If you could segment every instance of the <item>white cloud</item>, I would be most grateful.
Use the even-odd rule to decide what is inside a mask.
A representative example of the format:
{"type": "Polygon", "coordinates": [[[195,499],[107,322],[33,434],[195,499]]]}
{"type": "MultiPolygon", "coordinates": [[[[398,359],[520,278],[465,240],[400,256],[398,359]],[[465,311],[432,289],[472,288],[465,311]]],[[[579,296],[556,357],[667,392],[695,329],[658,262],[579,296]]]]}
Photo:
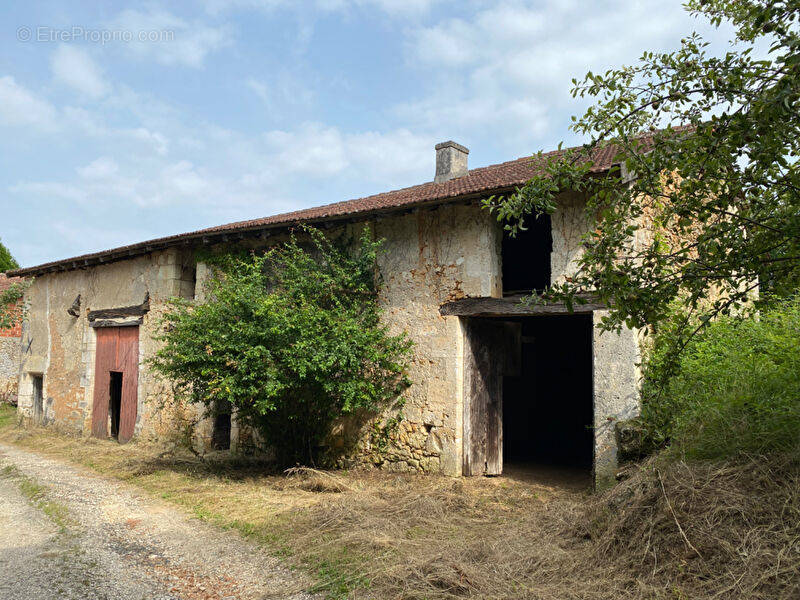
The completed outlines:
{"type": "Polygon", "coordinates": [[[80,177],[85,180],[106,180],[116,175],[119,169],[118,164],[111,157],[100,157],[84,167],[77,168],[77,171],[80,177]]]}
{"type": "MultiPolygon", "coordinates": [[[[102,140],[125,143],[136,142],[153,151],[158,155],[163,156],[168,153],[169,141],[165,135],[142,126],[129,128],[121,127],[114,127],[107,125],[102,115],[90,111],[82,107],[66,106],[62,110],[61,128],[73,136],[85,136],[102,140]]],[[[129,151],[134,149],[128,146],[129,151]]]]}
{"type": "Polygon", "coordinates": [[[372,7],[377,8],[393,16],[402,15],[418,15],[428,13],[433,6],[440,0],[342,0],[337,3],[346,6],[372,7]]]}
{"type": "Polygon", "coordinates": [[[132,32],[132,42],[120,42],[126,50],[138,58],[152,60],[168,66],[178,65],[201,68],[208,55],[232,43],[231,33],[227,27],[213,27],[198,21],[189,22],[164,10],[152,8],[147,12],[131,9],[124,10],[111,23],[112,28],[132,32]]]}
{"type": "MultiPolygon", "coordinates": [[[[608,0],[591,4],[573,0],[505,0],[484,6],[468,17],[447,19],[430,26],[420,26],[407,30],[407,63],[430,76],[428,87],[415,98],[399,103],[392,111],[409,126],[423,127],[448,137],[472,137],[494,141],[514,152],[535,150],[531,143],[563,136],[568,127],[570,114],[580,113],[586,102],[570,98],[571,79],[592,70],[596,72],[635,61],[642,51],[675,48],[690,29],[704,23],[691,20],[678,4],[635,0],[608,0]]],[[[705,31],[718,39],[725,35],[706,26],[705,31]]]]}
{"type": "Polygon", "coordinates": [[[117,133],[131,138],[136,140],[145,142],[151,145],[159,155],[167,155],[168,141],[165,135],[158,132],[151,131],[143,127],[137,127],[137,128],[117,130],[117,133]]]}
{"type": "Polygon", "coordinates": [[[270,103],[270,90],[268,86],[264,83],[253,78],[249,78],[245,81],[245,85],[253,91],[262,101],[266,103],[270,103]]]}
{"type": "Polygon", "coordinates": [[[265,105],[268,110],[276,113],[299,107],[309,108],[313,103],[314,95],[307,85],[296,77],[282,70],[273,76],[269,82],[250,77],[245,82],[245,86],[253,92],[265,105]]]}
{"type": "Polygon", "coordinates": [[[97,98],[104,96],[109,92],[110,87],[103,78],[100,70],[87,52],[76,47],[62,44],[58,46],[51,59],[51,68],[55,80],[68,86],[88,97],[97,98]]]}
{"type": "MultiPolygon", "coordinates": [[[[433,171],[433,140],[402,130],[345,133],[338,128],[307,122],[291,130],[274,130],[255,137],[200,124],[190,128],[205,141],[192,152],[200,163],[187,157],[174,160],[154,154],[131,153],[125,143],[116,144],[113,155],[103,155],[75,169],[75,176],[51,180],[19,181],[8,190],[20,197],[50,199],[59,198],[85,206],[154,207],[164,210],[170,207],[191,207],[193,214],[211,211],[222,214],[221,220],[230,220],[236,206],[261,216],[318,202],[310,191],[319,194],[320,182],[325,181],[325,190],[346,189],[354,184],[361,190],[366,183],[378,191],[431,179],[433,171]]],[[[324,201],[337,201],[347,199],[343,192],[324,201]]],[[[179,123],[172,136],[179,136],[183,130],[179,123]]]]}
{"type": "Polygon", "coordinates": [[[413,15],[420,15],[429,12],[432,7],[444,0],[310,0],[306,3],[295,0],[206,0],[205,5],[208,12],[212,14],[218,14],[225,11],[235,9],[244,9],[270,11],[281,9],[290,9],[309,10],[308,4],[312,4],[312,9],[331,12],[348,10],[355,7],[366,8],[376,8],[383,11],[392,16],[413,15]]]}
{"type": "Polygon", "coordinates": [[[433,160],[433,138],[416,135],[405,129],[382,132],[345,133],[338,128],[311,122],[292,130],[275,130],[264,134],[265,148],[270,167],[268,172],[277,178],[289,175],[303,178],[322,179],[339,176],[351,177],[370,182],[382,182],[385,186],[383,190],[408,181],[410,177],[419,176],[424,172],[424,167],[433,160]]]}
{"type": "Polygon", "coordinates": [[[41,130],[50,131],[57,128],[57,111],[49,102],[36,96],[24,87],[18,84],[12,76],[2,76],[0,80],[0,125],[30,127],[41,130]]]}

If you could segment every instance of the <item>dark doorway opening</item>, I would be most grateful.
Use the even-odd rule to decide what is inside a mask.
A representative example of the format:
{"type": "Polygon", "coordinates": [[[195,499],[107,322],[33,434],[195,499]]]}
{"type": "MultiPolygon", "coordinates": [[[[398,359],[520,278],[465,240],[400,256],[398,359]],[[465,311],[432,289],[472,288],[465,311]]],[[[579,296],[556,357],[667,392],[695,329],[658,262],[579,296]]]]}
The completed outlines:
{"type": "Polygon", "coordinates": [[[503,453],[504,465],[514,467],[526,466],[565,467],[592,470],[594,438],[593,432],[592,320],[591,315],[529,316],[518,320],[522,324],[520,368],[517,375],[503,377],[503,453]]]}
{"type": "Polygon", "coordinates": [[[551,280],[551,264],[552,242],[551,220],[550,215],[544,214],[535,218],[531,216],[527,217],[525,222],[526,230],[520,230],[513,238],[504,230],[502,245],[502,269],[503,295],[510,295],[534,291],[540,292],[549,287],[551,280]]]}
{"type": "Polygon", "coordinates": [[[214,418],[214,423],[212,435],[212,448],[215,450],[229,450],[231,443],[231,419],[232,407],[229,401],[222,401],[217,404],[217,412],[214,418]]]}
{"type": "Polygon", "coordinates": [[[110,427],[111,438],[118,439],[119,433],[121,406],[122,395],[123,373],[111,371],[110,374],[109,407],[110,427]]]}
{"type": "Polygon", "coordinates": [[[39,424],[43,422],[44,411],[43,400],[43,375],[31,375],[33,390],[33,417],[34,423],[39,424]]]}

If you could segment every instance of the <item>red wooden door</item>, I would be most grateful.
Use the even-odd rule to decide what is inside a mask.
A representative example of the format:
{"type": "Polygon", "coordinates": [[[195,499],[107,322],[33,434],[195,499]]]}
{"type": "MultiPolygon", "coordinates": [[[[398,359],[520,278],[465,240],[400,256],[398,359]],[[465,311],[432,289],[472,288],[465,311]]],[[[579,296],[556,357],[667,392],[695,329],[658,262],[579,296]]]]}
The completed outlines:
{"type": "Polygon", "coordinates": [[[104,438],[108,436],[108,430],[110,379],[110,372],[114,370],[116,358],[116,346],[118,338],[117,328],[97,328],[96,333],[96,350],[95,373],[92,419],[92,435],[99,438],[104,438]]]}
{"type": "Polygon", "coordinates": [[[93,402],[92,435],[102,438],[108,437],[108,426],[110,391],[110,372],[122,372],[122,390],[120,408],[120,419],[118,437],[120,444],[129,441],[133,435],[136,419],[138,400],[138,353],[139,327],[109,327],[97,329],[95,380],[93,402]]]}
{"type": "Polygon", "coordinates": [[[118,440],[122,443],[129,441],[133,436],[137,413],[138,397],[138,383],[139,327],[124,327],[118,328],[119,334],[117,346],[117,370],[123,373],[120,421],[118,440]]]}

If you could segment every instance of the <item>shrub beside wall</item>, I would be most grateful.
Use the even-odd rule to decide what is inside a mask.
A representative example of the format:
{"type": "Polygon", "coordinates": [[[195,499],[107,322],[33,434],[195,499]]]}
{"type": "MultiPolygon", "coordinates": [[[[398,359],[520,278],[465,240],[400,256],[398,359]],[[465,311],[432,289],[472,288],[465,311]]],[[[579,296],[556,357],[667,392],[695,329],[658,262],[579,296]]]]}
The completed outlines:
{"type": "Polygon", "coordinates": [[[256,429],[281,465],[318,464],[329,459],[327,437],[335,420],[346,415],[368,415],[397,402],[402,391],[410,384],[406,376],[406,362],[412,344],[406,335],[391,335],[381,321],[377,295],[380,282],[375,260],[380,247],[365,228],[361,238],[348,245],[335,245],[314,228],[304,228],[302,243],[296,238],[263,254],[219,256],[205,291],[206,302],[199,305],[176,299],[164,318],[163,347],[150,363],[156,371],[173,383],[177,394],[189,401],[205,405],[211,411],[224,402],[235,408],[237,420],[256,429]]]}

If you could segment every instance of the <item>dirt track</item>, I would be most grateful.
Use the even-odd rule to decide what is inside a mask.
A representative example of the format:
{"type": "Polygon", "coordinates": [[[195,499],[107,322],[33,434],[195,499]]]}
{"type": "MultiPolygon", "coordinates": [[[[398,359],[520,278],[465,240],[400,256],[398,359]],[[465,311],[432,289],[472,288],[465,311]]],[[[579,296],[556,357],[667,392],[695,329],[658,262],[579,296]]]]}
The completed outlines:
{"type": "Polygon", "coordinates": [[[309,583],[284,567],[260,547],[231,532],[223,532],[133,490],[125,485],[37,454],[0,444],[0,469],[12,465],[0,479],[0,599],[24,600],[59,598],[92,599],[178,599],[205,600],[275,598],[311,598],[303,591],[309,583]],[[65,518],[53,518],[35,506],[19,489],[24,477],[45,487],[45,498],[55,506],[64,508],[65,518]]]}

